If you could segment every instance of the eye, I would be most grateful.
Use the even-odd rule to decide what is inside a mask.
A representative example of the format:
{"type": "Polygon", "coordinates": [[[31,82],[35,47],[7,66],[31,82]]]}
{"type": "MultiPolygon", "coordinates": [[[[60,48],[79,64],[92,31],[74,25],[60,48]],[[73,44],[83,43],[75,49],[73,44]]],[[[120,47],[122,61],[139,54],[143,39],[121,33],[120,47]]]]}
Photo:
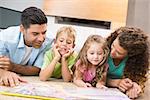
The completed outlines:
{"type": "Polygon", "coordinates": [[[96,53],[99,55],[100,55],[104,54],[101,52],[96,53]]]}
{"type": "Polygon", "coordinates": [[[45,35],[46,33],[46,31],[45,31],[41,34],[45,35]]]}
{"type": "Polygon", "coordinates": [[[94,53],[92,52],[89,54],[94,55],[94,53]]]}
{"type": "Polygon", "coordinates": [[[33,31],[33,35],[36,36],[40,33],[34,32],[33,31]]]}
{"type": "Polygon", "coordinates": [[[59,39],[60,43],[61,42],[65,41],[63,39],[59,39]]]}
{"type": "Polygon", "coordinates": [[[71,44],[73,42],[71,41],[67,41],[67,44],[71,44]]]}

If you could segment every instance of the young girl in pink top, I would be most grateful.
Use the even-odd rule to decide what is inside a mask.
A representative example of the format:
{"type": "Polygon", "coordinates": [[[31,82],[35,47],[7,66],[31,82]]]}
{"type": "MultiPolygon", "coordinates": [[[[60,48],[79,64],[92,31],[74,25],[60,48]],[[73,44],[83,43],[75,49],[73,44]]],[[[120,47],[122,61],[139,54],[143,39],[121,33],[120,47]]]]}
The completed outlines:
{"type": "Polygon", "coordinates": [[[75,71],[73,81],[77,86],[84,87],[92,87],[103,88],[105,87],[107,71],[108,67],[106,63],[107,63],[107,59],[109,51],[109,50],[106,43],[105,39],[98,35],[93,35],[89,36],[81,50],[79,54],[78,60],[77,61],[75,65],[75,71]]]}

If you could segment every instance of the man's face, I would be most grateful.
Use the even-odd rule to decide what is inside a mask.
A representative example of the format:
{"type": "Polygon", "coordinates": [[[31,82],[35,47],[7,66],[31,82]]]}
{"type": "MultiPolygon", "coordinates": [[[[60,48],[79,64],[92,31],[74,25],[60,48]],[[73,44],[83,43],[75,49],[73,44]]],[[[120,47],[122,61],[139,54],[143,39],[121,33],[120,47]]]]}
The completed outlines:
{"type": "Polygon", "coordinates": [[[40,24],[42,25],[36,24],[31,24],[29,28],[25,29],[22,25],[21,28],[21,32],[22,32],[24,36],[24,40],[25,44],[26,45],[30,47],[39,48],[41,47],[45,39],[46,35],[47,28],[47,24],[40,24]]]}

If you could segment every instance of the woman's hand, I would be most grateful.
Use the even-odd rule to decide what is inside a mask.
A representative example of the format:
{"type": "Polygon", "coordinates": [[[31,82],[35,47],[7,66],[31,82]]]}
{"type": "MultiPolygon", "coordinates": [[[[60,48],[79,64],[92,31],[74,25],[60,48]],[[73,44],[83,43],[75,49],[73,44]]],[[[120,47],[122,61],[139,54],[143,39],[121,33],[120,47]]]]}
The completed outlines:
{"type": "Polygon", "coordinates": [[[136,84],[138,83],[133,82],[133,87],[126,91],[126,95],[130,98],[133,99],[139,97],[139,96],[142,91],[141,87],[139,86],[141,85],[136,84]]]}
{"type": "Polygon", "coordinates": [[[128,79],[130,78],[124,78],[126,79],[121,79],[118,85],[118,88],[123,92],[125,92],[133,86],[133,84],[132,80],[128,79]]]}

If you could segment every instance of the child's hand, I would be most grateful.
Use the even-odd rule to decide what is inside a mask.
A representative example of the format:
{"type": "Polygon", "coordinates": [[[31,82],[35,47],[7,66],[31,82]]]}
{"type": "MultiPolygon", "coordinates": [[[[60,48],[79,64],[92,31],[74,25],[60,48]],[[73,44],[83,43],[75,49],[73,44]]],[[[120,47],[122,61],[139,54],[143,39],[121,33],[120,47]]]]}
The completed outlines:
{"type": "Polygon", "coordinates": [[[55,58],[57,58],[57,60],[60,60],[61,56],[59,52],[59,49],[56,43],[53,47],[53,51],[54,51],[55,58]]]}
{"type": "Polygon", "coordinates": [[[108,88],[100,83],[98,83],[97,82],[96,87],[102,89],[106,89],[108,88]]]}
{"type": "Polygon", "coordinates": [[[93,86],[89,83],[85,83],[83,87],[88,88],[86,87],[91,87],[93,86]]]}
{"type": "Polygon", "coordinates": [[[62,58],[66,58],[70,56],[74,51],[72,47],[69,51],[68,49],[68,52],[66,54],[62,55],[62,58]]]}

